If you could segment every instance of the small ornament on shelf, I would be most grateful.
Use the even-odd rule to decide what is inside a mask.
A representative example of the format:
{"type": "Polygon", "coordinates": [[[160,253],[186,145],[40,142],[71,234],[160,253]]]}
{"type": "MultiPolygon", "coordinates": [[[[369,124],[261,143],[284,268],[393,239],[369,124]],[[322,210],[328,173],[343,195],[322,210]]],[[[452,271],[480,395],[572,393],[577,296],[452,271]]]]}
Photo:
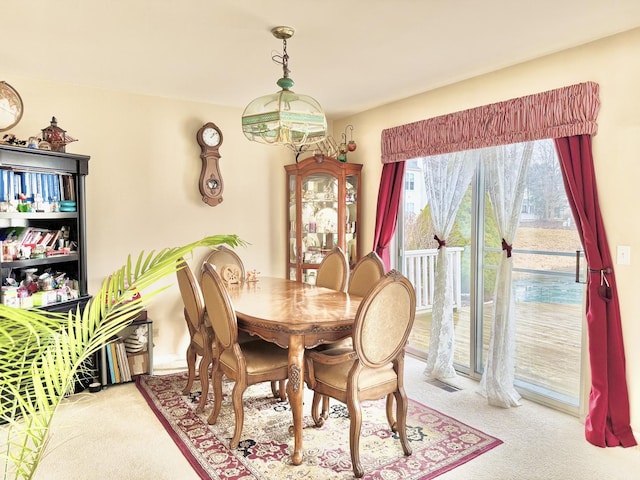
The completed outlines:
{"type": "Polygon", "coordinates": [[[260,273],[260,272],[254,269],[247,272],[246,282],[257,282],[258,280],[258,278],[257,278],[260,273]]]}
{"type": "Polygon", "coordinates": [[[4,134],[1,142],[0,143],[9,145],[22,146],[26,146],[27,142],[26,140],[22,140],[17,138],[14,134],[4,134]]]}
{"type": "Polygon", "coordinates": [[[67,131],[57,126],[57,118],[54,116],[51,120],[50,126],[42,129],[42,134],[43,140],[49,144],[52,151],[59,152],[65,152],[66,145],[78,140],[65,133],[67,131]]]}

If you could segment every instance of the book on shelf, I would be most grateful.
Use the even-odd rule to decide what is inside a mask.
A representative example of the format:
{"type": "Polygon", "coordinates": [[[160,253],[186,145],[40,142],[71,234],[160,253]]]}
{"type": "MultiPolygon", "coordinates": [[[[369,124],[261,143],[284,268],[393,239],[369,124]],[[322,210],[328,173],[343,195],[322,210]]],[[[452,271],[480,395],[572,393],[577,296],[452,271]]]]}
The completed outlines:
{"type": "Polygon", "coordinates": [[[30,201],[34,201],[39,194],[44,202],[64,200],[76,200],[75,183],[73,175],[64,173],[48,173],[2,169],[0,173],[0,201],[16,200],[21,192],[30,201]]]}
{"type": "Polygon", "coordinates": [[[108,346],[111,352],[112,357],[113,361],[114,377],[114,383],[120,383],[121,379],[118,359],[117,357],[117,353],[115,345],[115,342],[110,342],[108,346]]]}
{"type": "MultiPolygon", "coordinates": [[[[32,227],[13,226],[9,227],[4,227],[0,228],[0,242],[7,244],[12,244],[19,248],[21,245],[33,247],[38,246],[55,248],[58,240],[64,233],[60,230],[53,230],[42,228],[32,227]]],[[[11,260],[9,257],[3,260],[11,260]]]]}
{"type": "Polygon", "coordinates": [[[41,238],[38,242],[38,245],[48,246],[51,241],[52,237],[53,239],[54,233],[51,231],[47,231],[41,238]]]}
{"type": "Polygon", "coordinates": [[[109,375],[108,383],[115,383],[114,358],[113,360],[112,356],[112,352],[109,344],[108,344],[104,346],[105,353],[106,351],[107,368],[109,375]]]}
{"type": "Polygon", "coordinates": [[[20,244],[25,245],[36,245],[40,244],[45,235],[50,231],[47,229],[39,228],[35,227],[28,227],[28,231],[20,244]]]}
{"type": "MultiPolygon", "coordinates": [[[[110,342],[104,345],[102,352],[106,361],[105,367],[101,369],[103,381],[107,384],[114,384],[132,381],[134,376],[151,372],[149,361],[149,356],[147,340],[151,330],[150,322],[144,324],[134,324],[130,325],[114,336],[110,342]],[[140,329],[144,330],[146,334],[142,336],[140,329]],[[145,342],[142,347],[140,342],[145,342]]],[[[146,310],[143,310],[137,320],[147,321],[146,310]]]]}
{"type": "Polygon", "coordinates": [[[75,188],[74,178],[70,175],[61,175],[61,181],[63,200],[69,200],[76,201],[75,188]]]}
{"type": "Polygon", "coordinates": [[[120,377],[122,382],[127,382],[132,380],[129,365],[125,348],[124,343],[120,340],[115,342],[115,346],[117,354],[119,370],[120,370],[120,377]]]}
{"type": "Polygon", "coordinates": [[[132,381],[132,373],[131,360],[128,356],[123,340],[119,338],[110,342],[104,346],[103,353],[106,359],[106,375],[107,384],[115,384],[132,381]]]}
{"type": "Polygon", "coordinates": [[[54,230],[56,231],[52,231],[53,235],[49,242],[44,246],[49,246],[55,249],[56,248],[56,244],[58,240],[61,236],[63,231],[59,230],[54,230]]]}
{"type": "Polygon", "coordinates": [[[0,228],[0,241],[5,242],[10,242],[14,241],[21,245],[25,235],[29,232],[30,227],[22,226],[10,226],[0,228]]]}

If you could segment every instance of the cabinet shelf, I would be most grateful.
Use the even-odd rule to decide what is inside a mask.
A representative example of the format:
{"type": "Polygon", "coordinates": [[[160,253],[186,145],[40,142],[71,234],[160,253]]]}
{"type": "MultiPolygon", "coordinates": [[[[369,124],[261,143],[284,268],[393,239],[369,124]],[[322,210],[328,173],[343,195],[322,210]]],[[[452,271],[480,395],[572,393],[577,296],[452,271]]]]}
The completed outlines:
{"type": "Polygon", "coordinates": [[[90,296],[84,296],[77,299],[54,303],[41,307],[42,309],[53,312],[67,312],[79,306],[82,308],[85,306],[92,297],[90,296]]]}
{"type": "Polygon", "coordinates": [[[303,204],[307,204],[307,203],[311,204],[320,203],[328,203],[337,204],[337,200],[335,199],[330,200],[324,199],[303,199],[302,202],[303,204]]]}
{"type": "Polygon", "coordinates": [[[41,258],[35,258],[19,260],[5,261],[2,262],[2,267],[15,269],[18,268],[25,268],[69,262],[78,262],[78,253],[71,253],[64,255],[57,255],[41,258]]]}
{"type": "MultiPolygon", "coordinates": [[[[68,219],[76,219],[78,216],[78,212],[27,212],[23,213],[19,212],[0,212],[0,220],[6,219],[15,221],[24,220],[45,220],[68,219]]],[[[8,226],[15,226],[11,224],[8,226]]]]}

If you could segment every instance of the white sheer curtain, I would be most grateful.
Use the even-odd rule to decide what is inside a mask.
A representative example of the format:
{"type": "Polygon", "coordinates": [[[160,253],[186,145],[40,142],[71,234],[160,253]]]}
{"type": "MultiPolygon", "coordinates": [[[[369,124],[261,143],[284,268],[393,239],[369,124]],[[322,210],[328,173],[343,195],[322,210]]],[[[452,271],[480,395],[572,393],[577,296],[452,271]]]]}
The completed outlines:
{"type": "Polygon", "coordinates": [[[497,274],[494,296],[494,308],[491,335],[485,368],[479,388],[480,393],[487,397],[489,404],[505,408],[520,405],[520,396],[514,387],[515,365],[515,328],[514,301],[512,295],[512,275],[513,261],[511,255],[511,250],[518,226],[525,189],[526,177],[533,150],[533,142],[526,142],[489,148],[482,151],[487,189],[502,243],[503,251],[497,274]]]}
{"type": "Polygon", "coordinates": [[[475,157],[469,150],[442,155],[431,156],[422,159],[427,203],[430,207],[432,221],[439,246],[435,270],[435,279],[430,344],[426,367],[424,373],[429,378],[455,378],[456,374],[453,364],[454,356],[453,294],[451,273],[448,264],[446,241],[452,230],[460,204],[469,186],[476,167],[475,157]]]}

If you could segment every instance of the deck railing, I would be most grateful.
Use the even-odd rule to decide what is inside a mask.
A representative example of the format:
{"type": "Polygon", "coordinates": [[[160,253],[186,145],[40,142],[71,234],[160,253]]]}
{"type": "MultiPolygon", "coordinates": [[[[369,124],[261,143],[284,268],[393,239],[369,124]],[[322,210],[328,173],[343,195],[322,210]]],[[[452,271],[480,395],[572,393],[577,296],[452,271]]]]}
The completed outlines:
{"type": "MultiPolygon", "coordinates": [[[[421,250],[408,250],[404,252],[403,265],[403,273],[412,283],[416,291],[416,311],[427,311],[432,308],[435,283],[435,272],[438,249],[423,249],[421,250]]],[[[512,251],[519,254],[575,258],[577,263],[575,272],[565,266],[560,269],[548,270],[525,268],[513,268],[513,273],[530,274],[552,278],[563,278],[570,287],[574,284],[574,277],[576,282],[584,276],[584,255],[580,250],[576,254],[569,252],[544,251],[532,250],[519,250],[512,251]]],[[[453,308],[460,308],[462,295],[461,288],[461,258],[464,247],[447,247],[449,274],[452,280],[453,294],[453,308]]],[[[498,265],[484,265],[487,270],[497,269],[498,265]]],[[[501,252],[501,248],[486,248],[486,251],[501,252]]],[[[562,303],[570,303],[565,299],[562,303]]],[[[581,299],[576,301],[581,304],[581,299]]]]}
{"type": "MultiPolygon", "coordinates": [[[[438,250],[436,249],[424,249],[422,250],[408,250],[404,252],[403,267],[403,274],[410,280],[414,287],[416,292],[416,311],[421,311],[430,310],[433,305],[433,299],[435,284],[435,272],[438,250]]],[[[461,306],[461,258],[464,247],[447,247],[448,264],[449,274],[452,280],[453,294],[453,303],[454,309],[461,306]]]]}

